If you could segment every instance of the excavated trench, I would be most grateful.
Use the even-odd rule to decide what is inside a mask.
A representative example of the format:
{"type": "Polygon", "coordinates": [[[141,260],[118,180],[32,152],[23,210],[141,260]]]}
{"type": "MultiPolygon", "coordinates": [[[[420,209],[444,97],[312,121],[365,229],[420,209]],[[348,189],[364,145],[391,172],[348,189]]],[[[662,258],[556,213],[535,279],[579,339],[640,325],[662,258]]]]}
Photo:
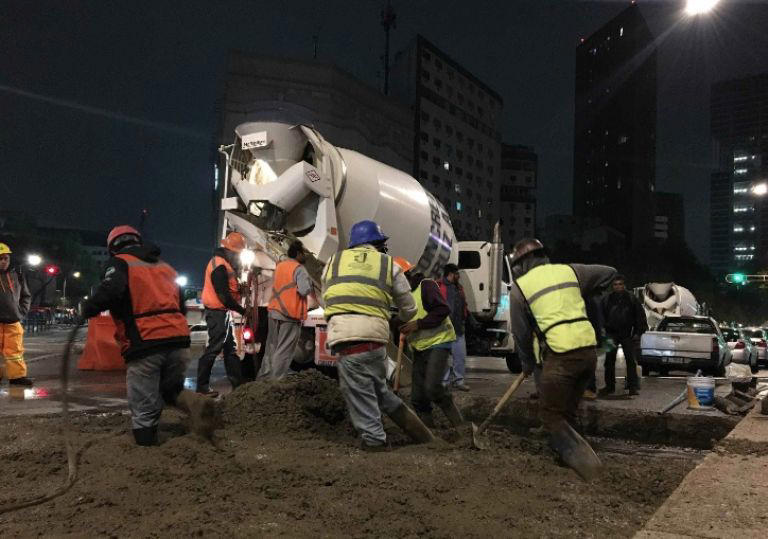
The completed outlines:
{"type": "MultiPolygon", "coordinates": [[[[79,415],[73,420],[78,448],[91,443],[80,455],[79,479],[68,493],[48,503],[12,513],[0,514],[0,536],[9,537],[37,535],[134,536],[431,537],[537,536],[632,537],[704,454],[685,442],[686,436],[702,426],[665,418],[653,420],[627,412],[583,423],[604,464],[604,475],[592,484],[582,483],[572,471],[559,464],[543,439],[528,434],[527,429],[536,425],[534,408],[527,402],[514,402],[489,434],[491,449],[473,451],[467,431],[461,437],[438,416],[440,443],[413,446],[393,424],[384,421],[394,450],[375,454],[361,452],[336,383],[312,370],[275,384],[257,382],[240,387],[220,404],[222,426],[213,445],[187,434],[182,415],[170,410],[163,415],[160,447],[143,448],[133,445],[127,416],[118,414],[79,415]]],[[[0,484],[0,512],[4,504],[44,493],[60,484],[66,472],[62,433],[57,417],[7,419],[0,433],[0,452],[6,480],[0,484]]],[[[479,399],[463,402],[469,419],[481,420],[492,405],[479,399]]],[[[714,439],[723,436],[729,428],[725,424],[705,431],[714,439]]]]}

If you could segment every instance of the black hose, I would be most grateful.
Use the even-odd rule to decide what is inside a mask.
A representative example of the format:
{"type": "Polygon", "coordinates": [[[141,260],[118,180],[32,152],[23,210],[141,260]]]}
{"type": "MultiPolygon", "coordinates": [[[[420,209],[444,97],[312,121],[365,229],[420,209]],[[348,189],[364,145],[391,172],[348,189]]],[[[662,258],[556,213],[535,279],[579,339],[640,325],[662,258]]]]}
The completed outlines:
{"type": "MultiPolygon", "coordinates": [[[[72,440],[74,434],[71,423],[69,412],[68,392],[69,374],[69,363],[73,344],[76,338],[77,333],[83,322],[79,321],[70,332],[62,357],[61,367],[62,399],[61,417],[63,423],[62,428],[65,439],[68,469],[67,477],[62,485],[53,491],[29,500],[8,504],[0,504],[0,514],[41,504],[49,501],[67,492],[77,479],[77,467],[78,453],[74,450],[72,440]]],[[[94,442],[92,441],[85,444],[81,449],[82,452],[94,442]]]]}

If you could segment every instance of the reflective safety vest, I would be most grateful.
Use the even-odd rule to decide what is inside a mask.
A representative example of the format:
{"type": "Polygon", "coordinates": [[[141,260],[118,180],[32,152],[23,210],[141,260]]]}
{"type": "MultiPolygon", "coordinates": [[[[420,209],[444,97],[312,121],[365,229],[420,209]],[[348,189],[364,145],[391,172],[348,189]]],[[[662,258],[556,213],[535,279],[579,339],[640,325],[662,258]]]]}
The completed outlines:
{"type": "Polygon", "coordinates": [[[212,272],[219,266],[224,266],[227,272],[229,291],[235,301],[239,303],[240,299],[240,293],[236,273],[228,261],[223,257],[215,255],[206,267],[202,297],[203,304],[207,309],[218,310],[226,310],[226,306],[221,301],[218,296],[213,285],[211,277],[212,272]]]}
{"type": "Polygon", "coordinates": [[[543,338],[548,348],[557,353],[563,353],[578,349],[597,346],[594,329],[587,316],[586,307],[575,271],[569,265],[555,264],[545,264],[533,268],[516,281],[535,320],[536,326],[534,333],[534,350],[537,361],[541,361],[541,344],[539,340],[543,338]]]}
{"type": "Polygon", "coordinates": [[[361,246],[341,251],[334,255],[328,263],[323,278],[325,291],[323,297],[325,305],[324,314],[326,319],[336,314],[360,314],[382,318],[388,320],[390,316],[390,307],[393,302],[392,292],[393,282],[393,261],[391,257],[372,248],[361,246]]]}
{"type": "Polygon", "coordinates": [[[276,267],[273,278],[273,296],[268,305],[268,310],[279,312],[289,318],[296,320],[305,320],[307,316],[307,297],[299,295],[297,284],[294,277],[296,270],[301,264],[295,260],[289,259],[279,263],[276,267]]]}
{"type": "MultiPolygon", "coordinates": [[[[439,326],[429,329],[420,329],[408,335],[407,339],[410,344],[415,350],[420,351],[430,348],[437,345],[452,342],[456,340],[456,334],[449,315],[444,319],[439,326]]],[[[428,313],[424,308],[422,300],[422,283],[415,290],[411,292],[417,308],[417,312],[413,320],[419,320],[426,317],[428,313]]]]}
{"type": "Polygon", "coordinates": [[[121,346],[123,355],[128,356],[135,352],[165,344],[178,344],[183,347],[189,347],[189,329],[186,317],[182,312],[180,306],[180,290],[176,283],[177,273],[171,266],[164,262],[148,262],[130,254],[117,254],[116,257],[125,261],[128,268],[128,289],[132,311],[120,319],[115,319],[117,330],[116,338],[121,346]]]}

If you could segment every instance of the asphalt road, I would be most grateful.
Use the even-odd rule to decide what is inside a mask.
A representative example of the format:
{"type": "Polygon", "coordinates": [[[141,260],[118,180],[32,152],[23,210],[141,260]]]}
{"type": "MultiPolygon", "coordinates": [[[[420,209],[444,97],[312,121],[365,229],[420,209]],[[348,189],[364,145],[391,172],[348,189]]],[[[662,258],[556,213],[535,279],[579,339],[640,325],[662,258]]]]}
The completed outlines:
{"type": "MultiPolygon", "coordinates": [[[[27,336],[25,343],[29,376],[35,379],[35,386],[30,389],[11,387],[4,381],[0,387],[0,415],[19,415],[57,413],[61,405],[61,356],[68,332],[64,327],[42,334],[27,336]]],[[[70,371],[70,402],[73,410],[127,410],[124,379],[124,371],[99,372],[78,370],[75,363],[78,355],[74,355],[70,371]]],[[[640,395],[629,399],[623,390],[625,368],[621,355],[617,363],[617,394],[614,398],[593,400],[587,405],[654,411],[658,411],[685,389],[687,373],[673,373],[667,377],[642,378],[640,395]]],[[[497,400],[517,376],[509,373],[503,360],[495,358],[471,357],[467,361],[467,382],[473,395],[480,395],[497,400]]],[[[216,361],[212,378],[212,387],[222,393],[231,391],[221,361],[216,361]]],[[[195,387],[196,360],[202,352],[202,346],[193,346],[190,353],[192,359],[187,371],[186,386],[191,389],[195,387]]],[[[533,380],[526,380],[513,398],[529,398],[535,390],[533,380]]],[[[730,392],[730,384],[721,379],[716,390],[720,395],[730,392]]],[[[673,413],[703,413],[689,410],[682,403],[673,413]]],[[[597,373],[598,387],[602,386],[603,372],[600,360],[597,373]]],[[[761,370],[758,376],[761,382],[768,382],[768,370],[761,370]]],[[[84,330],[78,342],[83,345],[84,330]]],[[[705,413],[720,414],[716,410],[705,413]]]]}

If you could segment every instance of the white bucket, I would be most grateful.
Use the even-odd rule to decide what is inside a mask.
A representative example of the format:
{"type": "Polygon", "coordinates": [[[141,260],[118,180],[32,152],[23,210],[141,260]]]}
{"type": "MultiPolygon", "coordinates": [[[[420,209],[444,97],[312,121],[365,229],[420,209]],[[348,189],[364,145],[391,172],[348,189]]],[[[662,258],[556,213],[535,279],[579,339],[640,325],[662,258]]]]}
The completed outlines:
{"type": "Polygon", "coordinates": [[[714,405],[714,399],[715,379],[711,377],[696,376],[687,378],[687,396],[689,409],[712,409],[714,405]]]}

